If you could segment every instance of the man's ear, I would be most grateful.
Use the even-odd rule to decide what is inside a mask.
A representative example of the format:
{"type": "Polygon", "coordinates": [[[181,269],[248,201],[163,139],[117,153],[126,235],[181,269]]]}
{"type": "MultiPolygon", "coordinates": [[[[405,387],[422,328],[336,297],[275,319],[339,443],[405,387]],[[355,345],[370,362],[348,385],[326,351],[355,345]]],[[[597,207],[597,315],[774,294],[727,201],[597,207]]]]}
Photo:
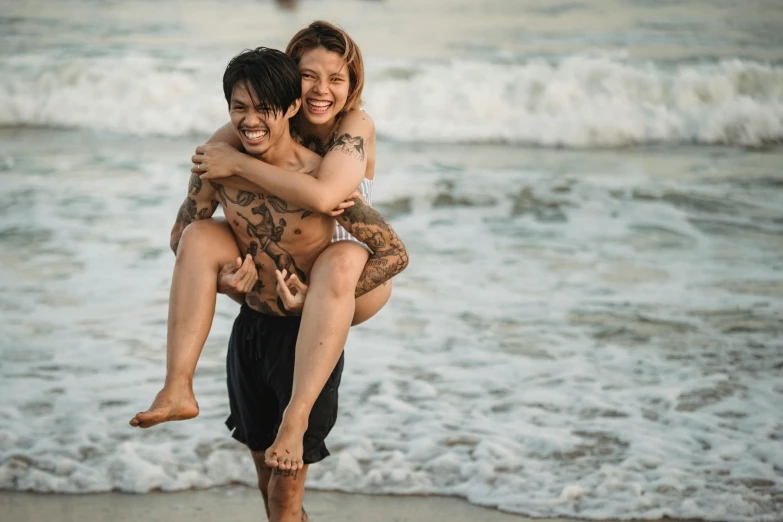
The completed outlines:
{"type": "Polygon", "coordinates": [[[291,105],[286,113],[286,118],[291,118],[297,113],[301,106],[301,98],[297,98],[297,100],[293,103],[291,105]]]}

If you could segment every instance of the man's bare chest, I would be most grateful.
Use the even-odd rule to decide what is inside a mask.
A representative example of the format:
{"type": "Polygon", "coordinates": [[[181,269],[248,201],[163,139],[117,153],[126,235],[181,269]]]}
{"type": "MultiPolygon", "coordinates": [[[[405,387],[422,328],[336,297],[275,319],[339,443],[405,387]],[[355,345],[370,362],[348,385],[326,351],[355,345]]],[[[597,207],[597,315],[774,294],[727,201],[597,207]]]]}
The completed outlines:
{"type": "Polygon", "coordinates": [[[224,211],[224,215],[234,230],[240,242],[247,245],[251,242],[257,242],[262,251],[275,246],[288,249],[299,250],[308,246],[314,241],[320,242],[333,226],[329,218],[292,204],[274,195],[254,192],[228,187],[215,183],[214,187],[224,211]]]}

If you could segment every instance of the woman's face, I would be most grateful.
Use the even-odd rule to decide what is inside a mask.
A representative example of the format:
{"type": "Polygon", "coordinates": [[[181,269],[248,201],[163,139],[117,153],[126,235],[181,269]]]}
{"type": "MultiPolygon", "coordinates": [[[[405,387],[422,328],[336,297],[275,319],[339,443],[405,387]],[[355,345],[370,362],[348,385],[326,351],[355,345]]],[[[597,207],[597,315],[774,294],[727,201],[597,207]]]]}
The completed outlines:
{"type": "Polygon", "coordinates": [[[321,46],[303,53],[298,64],[302,80],[302,111],[308,121],[316,126],[328,123],[334,119],[344,108],[349,94],[350,86],[349,72],[345,62],[340,54],[327,50],[321,46]]]}

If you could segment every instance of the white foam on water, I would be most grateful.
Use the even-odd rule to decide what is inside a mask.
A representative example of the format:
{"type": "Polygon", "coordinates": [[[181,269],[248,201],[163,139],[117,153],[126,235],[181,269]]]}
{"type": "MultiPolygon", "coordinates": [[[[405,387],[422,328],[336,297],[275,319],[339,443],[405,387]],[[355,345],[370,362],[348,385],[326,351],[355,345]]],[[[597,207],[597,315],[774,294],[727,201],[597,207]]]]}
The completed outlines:
{"type": "MultiPolygon", "coordinates": [[[[686,181],[631,171],[591,171],[581,166],[499,169],[449,168],[401,157],[402,166],[379,171],[375,197],[382,212],[397,212],[392,221],[410,250],[412,264],[395,283],[394,298],[379,316],[351,333],[340,397],[340,418],[328,441],[332,456],[308,472],[311,487],[370,493],[432,493],[461,496],[474,503],[535,516],[654,519],[665,516],[714,520],[767,521],[778,520],[782,479],[779,363],[781,359],[780,293],[773,290],[780,268],[780,186],[741,178],[686,181]],[[772,290],[739,287],[766,282],[772,290]]],[[[151,400],[164,378],[167,293],[173,258],[167,250],[168,226],[185,191],[190,144],[135,145],[127,139],[42,155],[15,150],[3,177],[0,281],[4,339],[0,345],[0,488],[59,492],[179,490],[237,483],[255,486],[254,468],[245,448],[231,440],[223,424],[227,409],[223,352],[236,308],[222,299],[195,381],[201,417],[144,431],[127,428],[127,420],[151,400]]],[[[383,146],[378,155],[399,156],[402,149],[383,146]]]]}
{"type": "Polygon", "coordinates": [[[553,146],[592,147],[652,143],[685,143],[758,145],[782,140],[783,134],[783,68],[738,60],[729,60],[714,64],[666,66],[601,57],[574,56],[559,60],[532,59],[522,63],[493,63],[453,60],[446,64],[410,67],[394,75],[384,71],[369,80],[368,110],[376,119],[380,132],[396,139],[445,142],[460,141],[472,142],[495,141],[553,146]]]}
{"type": "Polygon", "coordinates": [[[227,112],[220,85],[222,70],[219,64],[207,64],[196,61],[157,59],[140,53],[122,57],[66,58],[37,55],[8,58],[0,67],[8,74],[0,86],[0,123],[7,125],[38,125],[52,127],[73,127],[140,135],[149,134],[178,135],[202,132],[227,119],[227,112]]]}
{"type": "MultiPolygon", "coordinates": [[[[438,62],[369,62],[365,93],[366,107],[375,120],[379,134],[405,142],[499,142],[572,147],[608,147],[653,143],[680,143],[760,146],[783,141],[783,67],[736,59],[712,63],[667,65],[587,55],[552,60],[530,59],[521,63],[454,59],[438,62]]],[[[122,56],[79,58],[35,54],[0,59],[0,124],[85,128],[124,134],[177,136],[193,133],[211,133],[227,120],[226,104],[219,86],[225,62],[190,59],[167,59],[136,53],[122,56]]]]}

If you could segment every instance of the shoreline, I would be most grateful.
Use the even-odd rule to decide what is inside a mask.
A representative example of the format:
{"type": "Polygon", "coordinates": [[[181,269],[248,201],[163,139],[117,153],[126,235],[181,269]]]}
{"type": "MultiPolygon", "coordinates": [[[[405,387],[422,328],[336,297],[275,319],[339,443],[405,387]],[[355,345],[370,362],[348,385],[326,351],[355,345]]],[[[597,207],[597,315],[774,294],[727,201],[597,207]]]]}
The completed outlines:
{"type": "MultiPolygon", "coordinates": [[[[137,522],[142,519],[146,522],[196,522],[257,520],[264,514],[260,494],[254,489],[242,485],[201,490],[136,494],[114,492],[104,493],[71,494],[0,491],[0,504],[4,516],[10,520],[30,522],[48,522],[55,519],[61,522],[137,522]]],[[[312,522],[424,522],[448,520],[454,522],[573,522],[586,519],[570,518],[535,518],[503,512],[496,509],[477,506],[457,497],[418,495],[372,495],[310,490],[305,493],[305,508],[312,522]]],[[[698,522],[695,520],[681,520],[678,522],[698,522]]],[[[608,518],[600,522],[615,522],[608,518]]],[[[666,518],[673,522],[678,520],[666,518]]]]}
{"type": "MultiPolygon", "coordinates": [[[[63,522],[136,522],[142,518],[146,522],[205,522],[219,520],[259,520],[259,516],[263,517],[264,509],[260,495],[255,489],[243,486],[232,486],[198,490],[137,494],[116,492],[72,494],[1,491],[0,496],[3,516],[11,520],[30,522],[48,522],[52,520],[63,522]]],[[[305,496],[305,508],[312,522],[418,522],[444,520],[459,522],[477,521],[488,522],[527,522],[535,520],[557,522],[565,522],[572,519],[533,519],[471,504],[458,497],[407,495],[399,496],[355,494],[307,489],[305,496]]]]}

